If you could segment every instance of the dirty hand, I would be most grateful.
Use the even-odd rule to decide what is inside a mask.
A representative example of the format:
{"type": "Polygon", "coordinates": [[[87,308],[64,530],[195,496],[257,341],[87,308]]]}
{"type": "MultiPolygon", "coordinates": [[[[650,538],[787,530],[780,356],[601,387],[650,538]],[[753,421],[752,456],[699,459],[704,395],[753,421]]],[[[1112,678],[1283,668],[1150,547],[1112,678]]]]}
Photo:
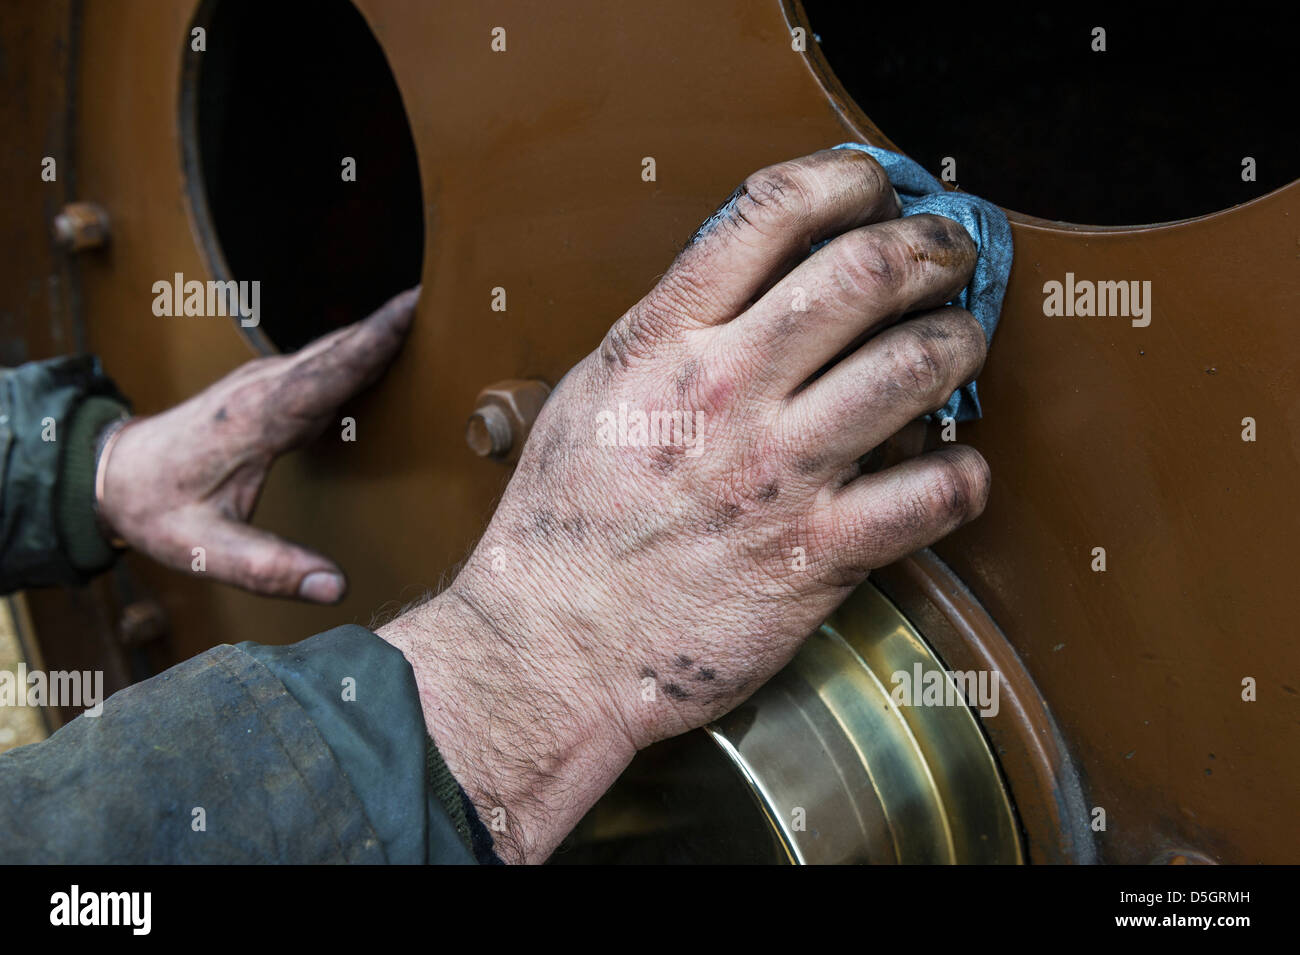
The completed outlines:
{"type": "Polygon", "coordinates": [[[913,419],[939,408],[981,368],[985,334],[969,312],[946,306],[971,278],[977,250],[961,225],[933,215],[903,218],[884,172],[867,154],[845,150],[823,152],[756,172],[704,227],[651,292],[616,322],[600,346],[567,375],[543,409],[493,520],[464,569],[443,594],[380,631],[412,661],[431,735],[493,833],[503,858],[542,860],[643,746],[702,725],[735,707],[778,671],[868,572],[937,540],[982,511],[990,483],[987,466],[975,450],[955,446],[867,475],[856,462],[913,419]],[[810,244],[832,240],[809,257],[810,244]]]}
{"type": "Polygon", "coordinates": [[[259,593],[329,603],[341,598],[346,588],[345,575],[331,560],[247,524],[272,462],[279,454],[308,442],[328,425],[338,405],[375,380],[396,354],[409,327],[420,290],[413,289],[396,296],[368,318],[330,334],[294,354],[253,359],[191,399],[159,415],[131,420],[108,450],[100,514],[108,530],[165,565],[189,571],[195,566],[195,548],[203,548],[204,575],[259,593]]]}

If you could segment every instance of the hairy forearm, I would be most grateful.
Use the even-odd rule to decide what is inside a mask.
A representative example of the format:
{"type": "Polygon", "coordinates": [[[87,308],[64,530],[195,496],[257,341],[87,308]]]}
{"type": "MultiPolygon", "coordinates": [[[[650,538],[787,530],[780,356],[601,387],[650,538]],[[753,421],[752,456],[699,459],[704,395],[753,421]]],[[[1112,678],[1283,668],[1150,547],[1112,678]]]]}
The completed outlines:
{"type": "Polygon", "coordinates": [[[429,732],[450,769],[470,797],[482,821],[494,837],[496,851],[506,862],[543,862],[628,764],[636,748],[596,702],[604,688],[593,686],[598,677],[579,666],[569,647],[572,634],[560,634],[536,615],[527,621],[491,594],[460,580],[436,598],[378,630],[379,635],[402,651],[413,668],[429,732]]]}

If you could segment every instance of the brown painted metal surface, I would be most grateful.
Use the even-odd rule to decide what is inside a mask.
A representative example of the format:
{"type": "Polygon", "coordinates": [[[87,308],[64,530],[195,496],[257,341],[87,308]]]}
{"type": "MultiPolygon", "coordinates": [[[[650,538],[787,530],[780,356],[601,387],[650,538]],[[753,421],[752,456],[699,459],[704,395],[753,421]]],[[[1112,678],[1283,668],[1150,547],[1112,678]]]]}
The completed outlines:
{"type": "MultiPolygon", "coordinates": [[[[1300,660],[1291,577],[1300,522],[1292,493],[1300,438],[1295,322],[1300,291],[1300,183],[1244,206],[1199,220],[1148,229],[1091,230],[1014,217],[1017,257],[1001,325],[979,386],[987,417],[958,431],[988,457],[996,481],[984,518],[936,548],[1000,627],[1056,722],[1081,781],[1083,806],[1106,809],[1107,831],[1094,833],[1101,860],[1139,862],[1200,854],[1221,862],[1300,861],[1300,832],[1293,823],[1300,792],[1300,660]],[[1092,280],[1151,280],[1153,322],[1139,329],[1120,318],[1046,318],[1042,283],[1069,273],[1092,280]],[[1106,548],[1108,571],[1091,571],[1093,547],[1106,548]],[[1258,681],[1258,702],[1242,702],[1244,677],[1258,681]],[[1258,441],[1241,441],[1242,419],[1257,420],[1258,441]]],[[[655,280],[696,225],[752,169],[861,135],[883,143],[857,106],[837,99],[823,67],[791,50],[785,11],[777,1],[631,5],[585,0],[542,11],[524,3],[452,4],[364,0],[358,3],[391,61],[415,133],[426,206],[424,291],[411,341],[386,380],[345,412],[357,418],[356,443],[323,442],[278,464],[258,512],[258,523],[335,555],[351,576],[352,592],[340,609],[305,608],[195,582],[131,557],[130,571],[166,610],[173,660],[223,641],[288,642],[416,596],[466,552],[485,522],[508,472],[465,447],[464,423],[482,386],[506,377],[556,381],[655,280]],[[491,52],[490,30],[505,26],[509,52],[491,52]],[[490,310],[492,288],[509,290],[508,312],[490,310]],[[640,179],[645,156],[656,158],[657,181],[640,179]]],[[[75,84],[76,196],[102,203],[114,225],[111,245],[78,262],[88,340],[142,412],[161,411],[251,357],[234,324],[218,319],[154,317],[151,284],[176,272],[208,278],[188,211],[178,127],[179,78],[193,2],[85,2],[75,84]]],[[[1033,768],[1026,735],[1000,755],[1027,832],[1080,827],[1052,799],[1050,775],[1033,768]]],[[[37,357],[68,344],[44,331],[56,317],[30,296],[19,303],[37,357]]],[[[1,264],[5,285],[58,271],[42,249],[1,264]]],[[[1029,848],[1036,861],[1082,857],[1045,836],[1029,848]]],[[[14,121],[39,130],[58,90],[14,121]]],[[[14,211],[33,235],[44,235],[35,206],[14,211]]],[[[267,156],[267,176],[293,175],[267,156]]]]}

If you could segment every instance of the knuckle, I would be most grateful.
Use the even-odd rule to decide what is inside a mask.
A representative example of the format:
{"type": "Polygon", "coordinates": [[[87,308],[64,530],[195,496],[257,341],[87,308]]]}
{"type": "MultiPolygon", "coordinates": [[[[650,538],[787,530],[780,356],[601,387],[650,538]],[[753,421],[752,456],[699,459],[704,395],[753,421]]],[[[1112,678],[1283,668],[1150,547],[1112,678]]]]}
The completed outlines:
{"type": "Polygon", "coordinates": [[[930,515],[939,518],[944,524],[953,519],[960,519],[967,513],[971,500],[971,490],[964,472],[959,466],[951,462],[943,462],[937,467],[927,483],[924,494],[924,500],[930,515]]]}
{"type": "Polygon", "coordinates": [[[982,456],[971,448],[961,447],[946,450],[938,453],[934,470],[927,483],[925,495],[932,513],[946,522],[974,517],[982,510],[987,499],[990,481],[990,471],[982,456]]]}
{"type": "MultiPolygon", "coordinates": [[[[864,510],[855,510],[841,515],[824,530],[820,548],[825,553],[823,582],[833,586],[851,586],[861,582],[872,569],[879,565],[879,554],[882,541],[889,535],[879,514],[864,510]]],[[[909,500],[901,504],[903,521],[911,523],[914,507],[909,500]]]]}
{"type": "Polygon", "coordinates": [[[987,348],[986,334],[983,327],[973,314],[966,310],[958,307],[952,307],[944,311],[944,317],[958,335],[962,350],[977,353],[981,358],[985,355],[987,348]]]}
{"type": "Polygon", "coordinates": [[[684,409],[718,415],[730,409],[738,394],[742,377],[736,366],[736,358],[714,357],[703,360],[698,359],[686,367],[680,375],[675,378],[674,387],[680,404],[684,409]]]}
{"type": "Polygon", "coordinates": [[[251,591],[259,593],[267,593],[277,589],[278,581],[271,569],[260,565],[247,569],[244,573],[240,582],[243,587],[251,591]]]}
{"type": "Polygon", "coordinates": [[[900,343],[896,350],[894,384],[912,401],[928,407],[941,396],[946,397],[952,387],[951,382],[950,357],[941,340],[913,327],[904,326],[899,329],[900,343]]]}
{"type": "Polygon", "coordinates": [[[264,593],[274,593],[287,589],[289,580],[293,570],[292,560],[281,554],[262,554],[255,557],[246,566],[242,583],[247,589],[264,593]]]}
{"type": "Polygon", "coordinates": [[[649,356],[657,339],[655,332],[662,320],[655,317],[654,309],[636,306],[613,324],[602,340],[598,349],[604,364],[608,368],[626,369],[636,362],[649,356]]]}
{"type": "Polygon", "coordinates": [[[905,280],[906,268],[900,256],[898,247],[887,234],[877,230],[865,229],[844,234],[831,245],[838,250],[838,273],[841,277],[841,282],[849,292],[897,290],[905,280]]]}
{"type": "Polygon", "coordinates": [[[798,166],[792,163],[781,163],[758,171],[747,177],[742,186],[736,209],[737,215],[750,222],[756,212],[762,219],[777,224],[795,225],[803,222],[811,216],[814,206],[808,189],[802,181],[802,174],[798,166]]]}
{"type": "Polygon", "coordinates": [[[869,211],[868,221],[889,220],[895,219],[902,213],[896,193],[884,169],[874,157],[864,151],[849,149],[832,149],[825,152],[831,157],[830,163],[819,163],[814,169],[821,191],[833,199],[834,204],[842,208],[869,211]]]}
{"type": "Polygon", "coordinates": [[[842,155],[849,166],[851,189],[863,201],[874,204],[887,200],[889,205],[893,205],[893,189],[883,168],[870,154],[857,150],[832,150],[832,152],[842,155]]]}
{"type": "Polygon", "coordinates": [[[856,586],[872,571],[871,535],[861,522],[839,522],[828,528],[813,528],[800,542],[805,548],[807,555],[806,561],[808,569],[819,584],[835,588],[856,586]]]}
{"type": "Polygon", "coordinates": [[[673,339],[684,329],[696,326],[700,320],[730,301],[731,289],[724,272],[720,271],[715,258],[717,247],[710,243],[700,243],[697,239],[680,253],[653,289],[631,309],[625,318],[631,330],[649,343],[673,339]]]}
{"type": "Polygon", "coordinates": [[[973,379],[983,365],[987,352],[987,342],[983,328],[973,315],[961,308],[949,307],[899,326],[914,334],[941,365],[945,401],[948,392],[973,379]]]}
{"type": "Polygon", "coordinates": [[[956,331],[957,351],[963,373],[963,383],[973,378],[983,366],[987,355],[988,343],[984,329],[973,315],[964,309],[955,308],[950,310],[950,318],[956,331]]]}

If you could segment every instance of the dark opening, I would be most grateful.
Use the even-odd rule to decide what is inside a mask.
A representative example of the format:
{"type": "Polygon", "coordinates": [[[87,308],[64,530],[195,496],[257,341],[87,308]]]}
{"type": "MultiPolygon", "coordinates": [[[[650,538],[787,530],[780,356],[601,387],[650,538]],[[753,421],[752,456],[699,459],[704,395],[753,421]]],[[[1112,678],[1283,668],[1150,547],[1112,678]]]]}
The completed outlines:
{"type": "Polygon", "coordinates": [[[194,23],[206,29],[206,52],[187,51],[184,129],[191,186],[203,194],[196,207],[210,260],[223,279],[261,280],[261,332],[286,352],[369,313],[394,294],[420,282],[424,237],[422,202],[417,155],[400,94],[383,52],[360,13],[346,0],[316,0],[309,7],[252,0],[207,0],[194,23]],[[342,179],[344,157],[356,159],[356,182],[342,179]]]}
{"type": "Polygon", "coordinates": [[[675,864],[785,864],[787,855],[741,774],[702,729],[643,749],[612,787],[564,841],[551,858],[551,864],[675,864]]]}
{"type": "Polygon", "coordinates": [[[1173,220],[1204,214],[1252,199],[1300,177],[1300,158],[1293,117],[1300,76],[1292,67],[1294,32],[1275,17],[1244,10],[1193,15],[1181,9],[1076,12],[1028,8],[1014,12],[978,5],[921,16],[913,6],[805,0],[804,6],[827,61],[863,111],[904,151],[937,176],[944,156],[956,158],[956,183],[1008,208],[1045,218],[1092,224],[1134,224],[1173,220]],[[1093,27],[1106,29],[1106,52],[1092,52],[1093,27]],[[1242,181],[1243,157],[1256,159],[1257,181],[1242,181]]]}

